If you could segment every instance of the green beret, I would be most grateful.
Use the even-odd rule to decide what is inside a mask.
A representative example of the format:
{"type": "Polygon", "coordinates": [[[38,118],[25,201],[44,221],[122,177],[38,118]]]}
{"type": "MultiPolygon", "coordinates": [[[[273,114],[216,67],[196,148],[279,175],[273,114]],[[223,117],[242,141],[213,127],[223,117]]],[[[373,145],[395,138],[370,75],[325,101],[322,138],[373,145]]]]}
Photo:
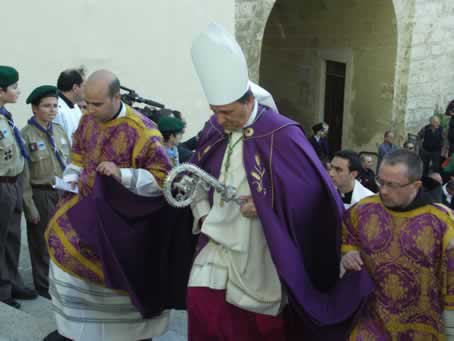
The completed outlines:
{"type": "Polygon", "coordinates": [[[0,87],[6,88],[7,87],[17,82],[19,78],[19,76],[18,72],[15,68],[7,66],[1,66],[0,64],[0,87]]]}
{"type": "Polygon", "coordinates": [[[172,116],[168,116],[161,118],[158,125],[159,129],[161,132],[170,133],[176,133],[181,132],[184,128],[184,122],[181,120],[172,116]]]}
{"type": "Polygon", "coordinates": [[[28,104],[33,103],[31,104],[35,104],[45,97],[57,97],[57,89],[55,86],[49,85],[43,85],[34,89],[28,97],[27,96],[26,103],[28,104]]]}

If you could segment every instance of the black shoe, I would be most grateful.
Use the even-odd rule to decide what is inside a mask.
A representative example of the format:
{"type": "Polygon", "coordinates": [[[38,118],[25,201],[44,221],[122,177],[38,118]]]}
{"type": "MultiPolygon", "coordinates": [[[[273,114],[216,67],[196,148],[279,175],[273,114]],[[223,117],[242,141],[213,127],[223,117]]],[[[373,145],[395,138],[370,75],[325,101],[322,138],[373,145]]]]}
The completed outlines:
{"type": "Polygon", "coordinates": [[[13,287],[12,290],[12,297],[16,299],[29,300],[34,299],[38,297],[38,293],[36,290],[25,287],[20,288],[18,287],[13,287]]]}
{"type": "Polygon", "coordinates": [[[59,334],[58,331],[54,331],[45,337],[42,341],[71,341],[71,339],[69,339],[59,334]]]}
{"type": "Polygon", "coordinates": [[[48,291],[40,290],[39,292],[38,290],[39,296],[40,296],[45,298],[51,300],[51,297],[48,291]]]}
{"type": "Polygon", "coordinates": [[[2,301],[4,303],[16,309],[20,309],[21,305],[20,303],[15,300],[13,299],[15,298],[9,298],[9,299],[2,301]]]}

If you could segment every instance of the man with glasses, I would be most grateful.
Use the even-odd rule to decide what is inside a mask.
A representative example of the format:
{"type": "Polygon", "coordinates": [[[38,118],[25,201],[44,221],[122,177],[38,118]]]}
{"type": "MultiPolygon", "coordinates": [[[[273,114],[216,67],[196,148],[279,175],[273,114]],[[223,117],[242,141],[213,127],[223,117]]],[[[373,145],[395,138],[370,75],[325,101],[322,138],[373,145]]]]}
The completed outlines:
{"type": "Polygon", "coordinates": [[[454,334],[454,281],[454,259],[453,240],[454,236],[453,213],[447,207],[433,202],[433,198],[424,191],[422,183],[423,164],[419,156],[415,153],[402,149],[391,152],[385,156],[380,167],[377,179],[380,195],[367,198],[363,200],[345,214],[342,237],[343,267],[348,271],[358,271],[364,268],[369,272],[376,284],[375,293],[370,300],[352,332],[349,340],[378,339],[439,340],[454,334]]]}

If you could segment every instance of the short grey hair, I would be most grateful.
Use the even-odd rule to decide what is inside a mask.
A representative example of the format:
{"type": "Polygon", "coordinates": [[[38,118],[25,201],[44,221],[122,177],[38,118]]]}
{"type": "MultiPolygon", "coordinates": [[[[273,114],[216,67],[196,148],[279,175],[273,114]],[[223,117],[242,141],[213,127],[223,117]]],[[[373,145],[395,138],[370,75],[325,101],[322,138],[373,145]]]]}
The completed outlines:
{"type": "Polygon", "coordinates": [[[372,160],[372,156],[366,153],[362,153],[361,155],[360,153],[360,158],[362,162],[363,162],[370,159],[371,160],[372,160]]]}
{"type": "Polygon", "coordinates": [[[431,115],[430,122],[431,123],[436,119],[440,122],[441,121],[439,116],[437,115],[433,115],[432,117],[431,115]]]}
{"type": "Polygon", "coordinates": [[[407,176],[410,181],[416,181],[421,179],[423,174],[423,163],[419,155],[412,151],[404,149],[398,149],[393,151],[386,154],[382,160],[381,167],[386,164],[387,165],[394,166],[400,164],[404,164],[407,168],[407,176]]]}

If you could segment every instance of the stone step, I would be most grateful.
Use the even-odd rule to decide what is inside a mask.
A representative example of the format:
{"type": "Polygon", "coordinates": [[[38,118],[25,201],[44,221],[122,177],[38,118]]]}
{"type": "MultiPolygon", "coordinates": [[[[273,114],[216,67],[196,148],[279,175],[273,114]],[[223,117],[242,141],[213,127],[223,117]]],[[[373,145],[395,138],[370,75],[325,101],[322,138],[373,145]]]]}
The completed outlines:
{"type": "Polygon", "coordinates": [[[0,302],[0,341],[40,341],[51,332],[56,329],[55,321],[49,306],[50,303],[47,299],[39,298],[35,300],[25,301],[19,301],[22,305],[22,309],[16,309],[0,302]]]}

